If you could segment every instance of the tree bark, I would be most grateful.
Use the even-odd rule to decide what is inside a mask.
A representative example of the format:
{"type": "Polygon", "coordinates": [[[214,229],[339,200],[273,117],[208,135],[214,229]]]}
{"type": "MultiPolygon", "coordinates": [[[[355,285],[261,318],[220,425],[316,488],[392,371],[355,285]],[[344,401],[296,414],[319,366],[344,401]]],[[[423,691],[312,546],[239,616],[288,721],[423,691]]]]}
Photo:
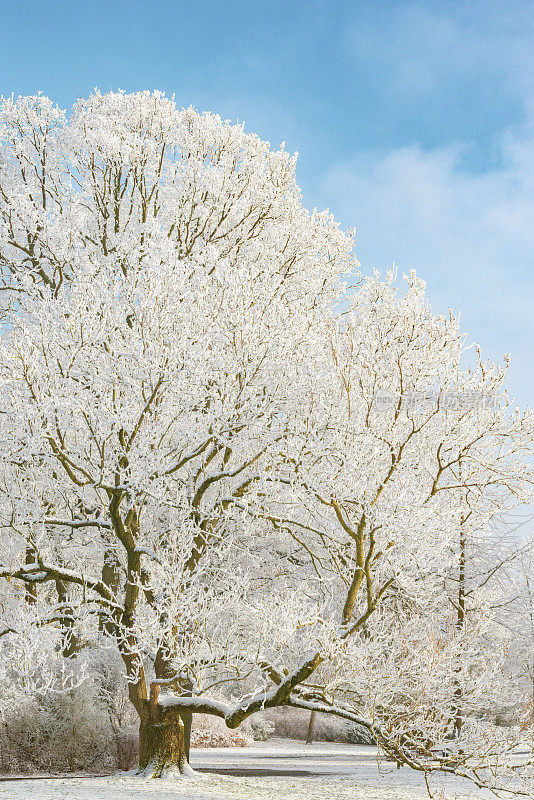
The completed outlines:
{"type": "Polygon", "coordinates": [[[146,775],[154,777],[161,777],[170,772],[175,772],[189,775],[193,773],[188,763],[184,721],[176,708],[162,708],[158,703],[160,688],[158,684],[152,683],[150,691],[150,698],[146,706],[146,714],[142,718],[140,724],[140,740],[139,771],[146,775]]]}
{"type": "Polygon", "coordinates": [[[311,711],[310,716],[307,734],[306,744],[312,744],[313,742],[314,722],[315,724],[316,711],[311,711]]]}
{"type": "Polygon", "coordinates": [[[184,727],[184,743],[187,761],[189,764],[190,756],[190,748],[191,736],[192,722],[193,714],[189,712],[186,713],[182,712],[181,716],[183,721],[184,727]]]}
{"type": "MultiPolygon", "coordinates": [[[[156,677],[156,684],[159,680],[163,680],[176,692],[183,696],[191,696],[192,692],[192,685],[190,681],[184,680],[175,676],[175,669],[172,662],[161,647],[157,652],[154,666],[156,677]]],[[[180,715],[183,723],[184,731],[184,743],[187,760],[189,763],[190,753],[190,745],[193,714],[189,712],[182,711],[180,715]]]]}

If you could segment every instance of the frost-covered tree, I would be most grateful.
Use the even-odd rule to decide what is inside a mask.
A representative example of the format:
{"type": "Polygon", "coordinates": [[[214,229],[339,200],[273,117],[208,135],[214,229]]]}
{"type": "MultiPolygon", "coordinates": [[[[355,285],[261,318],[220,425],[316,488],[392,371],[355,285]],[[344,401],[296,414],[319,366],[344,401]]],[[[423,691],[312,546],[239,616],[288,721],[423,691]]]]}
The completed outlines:
{"type": "Polygon", "coordinates": [[[261,708],[286,705],[335,714],[365,726],[390,755],[421,770],[446,769],[472,775],[515,744],[517,729],[499,733],[473,720],[478,705],[502,698],[506,683],[487,601],[473,598],[466,624],[452,623],[449,586],[454,551],[467,524],[480,528],[529,494],[530,476],[524,460],[532,443],[532,417],[514,412],[502,390],[504,371],[480,360],[471,370],[461,368],[464,339],[454,318],[433,316],[416,276],[399,292],[391,276],[375,276],[349,291],[339,277],[355,271],[352,244],[328,214],[304,211],[294,179],[294,160],[219,118],[177,108],[161,95],[96,94],[77,105],[68,119],[41,96],[3,104],[0,176],[0,256],[4,269],[5,323],[2,346],[1,563],[3,626],[13,668],[46,678],[45,662],[58,650],[65,663],[82,661],[71,641],[113,645],[122,657],[132,703],[140,719],[140,767],[157,775],[171,766],[187,771],[184,723],[193,712],[217,715],[232,729],[261,708]],[[470,720],[459,747],[450,743],[459,714],[470,720]]]}
{"type": "MultiPolygon", "coordinates": [[[[40,627],[43,617],[35,590],[35,574],[54,589],[46,596],[48,620],[60,625],[64,653],[68,656],[78,615],[75,586],[98,614],[100,630],[118,639],[130,681],[130,696],[141,717],[143,763],[153,760],[142,653],[150,652],[158,679],[175,673],[168,663],[175,655],[176,622],[171,601],[217,603],[219,610],[240,595],[239,566],[231,563],[233,538],[248,534],[234,500],[259,493],[283,435],[283,418],[302,389],[300,362],[313,360],[319,314],[340,295],[339,274],[355,271],[352,243],[327,214],[304,211],[294,179],[294,158],[212,115],[180,110],[159,94],[94,96],[76,106],[69,119],[42,96],[4,102],[1,117],[2,159],[0,167],[1,262],[3,266],[5,309],[32,352],[35,332],[49,323],[40,351],[51,368],[36,363],[22,383],[5,387],[23,416],[30,407],[44,420],[35,428],[28,418],[22,438],[4,442],[5,451],[18,452],[5,486],[6,498],[26,525],[38,520],[39,532],[25,528],[17,545],[11,515],[4,565],[23,558],[26,588],[20,607],[40,627]],[[134,644],[133,624],[141,605],[147,614],[142,639],[159,625],[166,633],[134,644]],[[53,571],[39,572],[43,535],[53,571]],[[152,582],[153,566],[162,570],[160,587],[152,582]],[[45,435],[47,414],[52,413],[54,431],[45,435]],[[192,575],[204,575],[205,590],[192,581],[192,575]],[[67,493],[54,482],[67,480],[67,493]],[[141,518],[151,530],[147,540],[141,518]],[[98,579],[87,586],[88,572],[98,579]],[[68,575],[74,564],[83,570],[68,575]]],[[[5,376],[10,382],[21,362],[12,350],[5,376]]],[[[182,636],[204,618],[196,609],[196,623],[184,620],[182,636]]]]}
{"type": "Polygon", "coordinates": [[[474,754],[482,763],[504,747],[502,740],[487,742],[487,725],[474,723],[474,716],[482,710],[518,706],[519,689],[505,672],[506,649],[491,607],[502,600],[501,589],[486,579],[500,562],[487,554],[486,575],[470,554],[466,568],[465,540],[490,539],[490,524],[530,495],[531,471],[527,463],[532,441],[532,414],[521,415],[502,392],[505,370],[479,359],[469,371],[461,368],[464,339],[454,318],[432,316],[424,298],[423,284],[411,275],[406,293],[397,293],[390,277],[384,281],[377,276],[365,282],[352,299],[343,324],[333,324],[328,339],[332,369],[326,381],[315,378],[307,396],[313,398],[300,439],[300,452],[288,459],[296,466],[291,488],[300,497],[290,518],[284,518],[282,508],[275,523],[296,531],[322,579],[323,591],[329,574],[340,576],[343,593],[332,576],[335,596],[344,599],[335,647],[343,640],[344,654],[331,657],[329,694],[309,692],[297,702],[306,707],[324,710],[347,703],[348,719],[355,706],[373,718],[385,748],[413,765],[415,753],[424,758],[445,745],[450,767],[457,770],[473,764],[474,754]],[[463,585],[462,605],[454,597],[463,556],[463,585]],[[460,742],[452,743],[461,721],[470,720],[460,742]],[[318,439],[309,436],[312,429],[322,431],[318,439]],[[316,418],[310,426],[309,412],[316,418]]]}

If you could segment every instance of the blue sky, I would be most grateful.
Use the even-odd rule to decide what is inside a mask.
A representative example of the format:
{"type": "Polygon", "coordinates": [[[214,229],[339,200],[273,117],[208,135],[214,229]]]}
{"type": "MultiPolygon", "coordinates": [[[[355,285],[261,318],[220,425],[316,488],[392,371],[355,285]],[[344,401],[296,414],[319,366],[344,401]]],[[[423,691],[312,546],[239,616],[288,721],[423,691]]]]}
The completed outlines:
{"type": "Polygon", "coordinates": [[[284,140],[289,151],[300,151],[297,175],[307,206],[329,207],[344,227],[357,228],[357,253],[364,272],[397,264],[400,273],[414,267],[426,281],[435,311],[460,310],[468,337],[479,341],[488,355],[497,359],[505,350],[513,355],[509,386],[521,405],[534,402],[534,3],[480,1],[293,0],[262,2],[235,0],[106,0],[0,0],[0,94],[29,94],[41,90],[65,108],[94,88],[132,90],[157,88],[176,95],[177,104],[212,110],[227,118],[245,120],[246,127],[276,145],[284,140]]]}

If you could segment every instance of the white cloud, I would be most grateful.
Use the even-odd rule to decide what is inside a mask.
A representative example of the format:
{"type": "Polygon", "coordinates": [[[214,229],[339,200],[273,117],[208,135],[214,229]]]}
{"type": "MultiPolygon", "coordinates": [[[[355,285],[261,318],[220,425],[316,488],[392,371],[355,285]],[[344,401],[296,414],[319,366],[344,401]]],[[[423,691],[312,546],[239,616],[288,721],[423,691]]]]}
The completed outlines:
{"type": "Polygon", "coordinates": [[[390,267],[395,260],[401,272],[413,267],[428,283],[430,297],[436,310],[443,311],[450,307],[461,312],[465,328],[494,358],[507,351],[512,353],[511,388],[521,402],[534,403],[534,147],[534,125],[528,125],[521,132],[506,132],[499,144],[499,168],[475,174],[465,168],[466,146],[426,151],[418,147],[396,149],[388,153],[356,153],[351,159],[332,168],[323,179],[322,196],[345,225],[357,227],[357,256],[365,269],[390,267]]]}

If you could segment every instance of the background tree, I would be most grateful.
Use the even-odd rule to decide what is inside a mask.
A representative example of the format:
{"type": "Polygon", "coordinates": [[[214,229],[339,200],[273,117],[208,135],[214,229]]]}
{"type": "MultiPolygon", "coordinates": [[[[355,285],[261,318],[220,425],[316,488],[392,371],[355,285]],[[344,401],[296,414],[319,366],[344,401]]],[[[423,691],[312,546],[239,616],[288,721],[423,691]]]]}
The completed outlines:
{"type": "Polygon", "coordinates": [[[510,600],[499,613],[499,621],[507,633],[510,640],[508,657],[510,664],[508,669],[518,675],[522,692],[522,700],[531,718],[534,719],[534,552],[532,538],[527,533],[524,537],[522,547],[508,570],[509,594],[510,600]]]}

